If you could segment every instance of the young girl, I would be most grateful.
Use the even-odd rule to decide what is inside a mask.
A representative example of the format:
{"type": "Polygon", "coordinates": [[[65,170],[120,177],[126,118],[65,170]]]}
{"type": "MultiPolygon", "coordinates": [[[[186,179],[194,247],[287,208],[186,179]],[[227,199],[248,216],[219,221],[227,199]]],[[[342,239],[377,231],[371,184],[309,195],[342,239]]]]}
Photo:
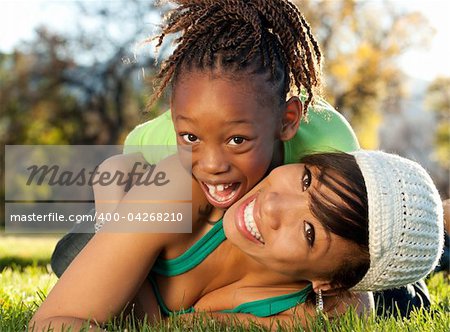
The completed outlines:
{"type": "Polygon", "coordinates": [[[149,163],[160,161],[146,147],[154,145],[166,145],[193,146],[193,175],[199,182],[210,204],[222,210],[219,215],[252,188],[268,172],[278,165],[297,162],[299,158],[312,151],[353,151],[359,147],[356,137],[345,119],[323,101],[317,101],[299,128],[300,123],[320,86],[321,53],[317,42],[311,32],[309,25],[294,4],[284,0],[258,1],[173,1],[179,5],[168,17],[168,22],[158,39],[160,45],[166,35],[181,32],[175,51],[164,63],[157,77],[160,83],[151,101],[155,101],[167,86],[171,86],[171,111],[134,129],[125,140],[125,153],[140,151],[149,163]],[[287,98],[290,92],[296,94],[304,93],[304,104],[296,97],[287,98]]]}
{"type": "MultiPolygon", "coordinates": [[[[136,312],[148,315],[150,320],[159,319],[160,313],[194,315],[198,312],[204,312],[218,319],[225,319],[231,315],[244,323],[253,320],[269,327],[277,319],[292,325],[294,316],[305,324],[307,315],[314,315],[314,306],[307,299],[312,290],[318,295],[318,307],[332,316],[342,313],[351,305],[357,305],[359,313],[370,307],[364,294],[353,297],[343,294],[321,298],[321,293],[335,293],[343,289],[374,290],[397,287],[425,276],[435,265],[442,249],[443,231],[442,206],[436,189],[427,173],[417,164],[400,157],[379,152],[359,151],[349,155],[339,153],[308,156],[299,164],[286,165],[276,169],[227,211],[223,219],[213,225],[201,221],[194,213],[193,232],[186,234],[122,233],[98,232],[57,283],[29,324],[40,330],[51,326],[58,329],[64,324],[79,327],[88,320],[101,324],[122,311],[128,303],[134,303],[136,312]]],[[[175,157],[158,165],[171,181],[163,187],[134,186],[112,211],[121,215],[151,212],[153,206],[134,203],[153,199],[155,194],[173,193],[189,174],[177,162],[175,157]]],[[[121,169],[120,157],[106,161],[101,167],[100,172],[121,169]]],[[[197,204],[205,197],[196,195],[193,205],[197,204]]],[[[96,200],[104,199],[96,194],[96,200]]]]}

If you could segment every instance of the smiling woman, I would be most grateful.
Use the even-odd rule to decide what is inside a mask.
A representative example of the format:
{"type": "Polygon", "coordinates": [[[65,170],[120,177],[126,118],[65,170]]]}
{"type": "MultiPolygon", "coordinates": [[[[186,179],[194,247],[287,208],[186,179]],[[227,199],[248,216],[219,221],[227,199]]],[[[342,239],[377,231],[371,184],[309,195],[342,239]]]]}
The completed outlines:
{"type": "MultiPolygon", "coordinates": [[[[178,234],[115,234],[104,231],[97,233],[64,274],[31,321],[39,328],[50,325],[74,324],[79,327],[89,319],[101,324],[121,312],[129,304],[133,304],[135,313],[146,315],[152,320],[159,320],[161,314],[192,315],[200,311],[220,319],[231,315],[245,323],[253,319],[269,327],[276,319],[292,324],[295,318],[306,324],[306,315],[314,315],[315,308],[308,295],[312,293],[330,295],[322,298],[324,311],[333,317],[345,311],[353,304],[361,314],[372,306],[366,293],[347,293],[342,290],[365,291],[392,288],[414,281],[428,274],[437,262],[442,246],[443,230],[441,202],[433,183],[426,172],[417,163],[381,152],[359,151],[349,155],[340,153],[316,155],[306,158],[303,163],[278,167],[226,212],[223,219],[213,225],[202,222],[194,208],[192,233],[178,234]],[[96,263],[90,257],[97,257],[96,263]]],[[[120,214],[135,213],[144,207],[127,203],[151,197],[152,188],[138,186],[125,193],[119,205],[107,207],[120,214]]],[[[189,176],[173,156],[159,164],[172,177],[189,176]]],[[[116,169],[126,164],[122,161],[133,157],[123,154],[101,164],[101,170],[116,169]]],[[[195,207],[207,203],[196,182],[192,180],[195,207]]],[[[162,189],[174,190],[175,181],[162,189]]],[[[96,201],[102,199],[96,192],[96,201]]],[[[145,205],[146,212],[153,207],[145,205]]]]}
{"type": "MultiPolygon", "coordinates": [[[[250,196],[240,205],[236,204],[226,212],[225,221],[229,213],[236,213],[234,227],[225,223],[225,230],[230,241],[234,238],[233,232],[238,232],[251,241],[263,245],[264,251],[272,246],[274,254],[271,260],[265,257],[265,262],[270,269],[286,273],[291,269],[292,275],[302,275],[306,279],[311,281],[317,278],[322,281],[329,280],[317,287],[313,281],[313,288],[324,290],[353,287],[367,271],[369,265],[367,197],[363,178],[353,157],[345,154],[317,154],[303,158],[304,164],[298,164],[277,168],[259,185],[255,194],[250,196]],[[274,229],[277,231],[266,235],[265,230],[274,229]]],[[[245,250],[245,240],[241,247],[245,250]]]]}

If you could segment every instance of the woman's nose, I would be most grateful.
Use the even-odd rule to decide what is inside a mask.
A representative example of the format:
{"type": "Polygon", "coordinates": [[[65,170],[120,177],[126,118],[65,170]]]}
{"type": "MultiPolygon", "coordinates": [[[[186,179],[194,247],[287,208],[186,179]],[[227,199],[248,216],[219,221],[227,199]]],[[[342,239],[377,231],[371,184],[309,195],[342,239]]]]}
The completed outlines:
{"type": "Polygon", "coordinates": [[[281,195],[276,192],[272,191],[264,194],[264,199],[262,203],[262,216],[266,221],[271,228],[275,230],[279,229],[281,225],[281,221],[286,211],[287,206],[286,201],[282,199],[281,195]]]}
{"type": "Polygon", "coordinates": [[[289,227],[294,224],[296,224],[300,219],[300,215],[304,212],[304,208],[308,209],[301,198],[296,195],[284,194],[272,191],[266,194],[263,202],[261,202],[262,217],[265,221],[272,229],[277,230],[281,227],[289,227]]]}

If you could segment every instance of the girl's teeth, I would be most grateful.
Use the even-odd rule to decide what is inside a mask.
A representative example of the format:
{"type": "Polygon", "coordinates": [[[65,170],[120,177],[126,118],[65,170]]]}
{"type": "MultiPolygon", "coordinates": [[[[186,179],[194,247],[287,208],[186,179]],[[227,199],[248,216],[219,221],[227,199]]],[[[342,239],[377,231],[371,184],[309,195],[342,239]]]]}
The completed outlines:
{"type": "Polygon", "coordinates": [[[236,193],[236,190],[234,190],[230,193],[225,196],[222,194],[218,195],[217,193],[222,193],[233,185],[233,183],[225,184],[212,185],[204,183],[207,187],[209,193],[212,198],[219,202],[227,201],[231,199],[236,193]]]}
{"type": "Polygon", "coordinates": [[[232,183],[228,183],[230,184],[226,184],[212,185],[206,184],[210,192],[215,193],[217,191],[221,192],[222,191],[232,186],[232,183]]]}

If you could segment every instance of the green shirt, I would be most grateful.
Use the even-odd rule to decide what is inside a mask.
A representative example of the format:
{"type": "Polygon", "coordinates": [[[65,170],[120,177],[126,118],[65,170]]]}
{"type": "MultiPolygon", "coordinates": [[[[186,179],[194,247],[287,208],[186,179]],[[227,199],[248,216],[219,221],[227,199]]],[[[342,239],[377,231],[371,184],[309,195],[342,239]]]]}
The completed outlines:
{"type": "MultiPolygon", "coordinates": [[[[346,152],[350,152],[359,149],[359,144],[355,134],[345,118],[324,101],[320,101],[315,104],[314,108],[309,108],[307,121],[302,120],[297,133],[291,140],[284,142],[284,163],[286,164],[298,162],[305,155],[315,152],[341,151],[346,152]]],[[[150,163],[156,163],[167,155],[163,153],[155,153],[155,149],[145,149],[145,146],[172,146],[176,145],[176,135],[171,117],[170,110],[154,119],[139,125],[130,132],[125,141],[124,153],[142,152],[146,160],[150,163]]]]}

